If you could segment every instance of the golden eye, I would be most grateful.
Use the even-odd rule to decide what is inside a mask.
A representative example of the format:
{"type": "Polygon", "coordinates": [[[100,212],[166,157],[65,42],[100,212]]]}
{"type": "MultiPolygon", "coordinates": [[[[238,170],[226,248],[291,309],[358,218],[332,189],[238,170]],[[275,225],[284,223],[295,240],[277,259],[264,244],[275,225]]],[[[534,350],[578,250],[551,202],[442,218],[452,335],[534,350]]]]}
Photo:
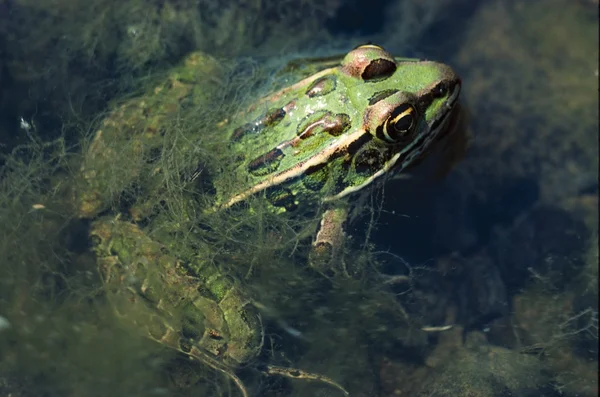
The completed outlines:
{"type": "Polygon", "coordinates": [[[394,110],[385,122],[383,138],[387,141],[393,143],[400,143],[405,141],[411,139],[416,126],[416,110],[411,104],[402,104],[394,110]]]}

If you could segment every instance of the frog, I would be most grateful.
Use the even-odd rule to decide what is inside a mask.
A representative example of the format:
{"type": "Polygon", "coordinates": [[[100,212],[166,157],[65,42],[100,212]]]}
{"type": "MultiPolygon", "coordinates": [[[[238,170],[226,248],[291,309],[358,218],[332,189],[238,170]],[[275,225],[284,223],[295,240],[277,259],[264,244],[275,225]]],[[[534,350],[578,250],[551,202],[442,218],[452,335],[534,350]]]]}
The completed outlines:
{"type": "MultiPolygon", "coordinates": [[[[288,65],[287,75],[300,79],[254,102],[248,107],[217,124],[215,136],[224,137],[228,158],[212,177],[211,183],[215,192],[212,206],[208,211],[226,211],[262,194],[271,212],[298,216],[319,211],[321,220],[314,234],[309,264],[321,273],[348,273],[340,261],[350,209],[362,194],[409,169],[423,159],[457,125],[461,80],[449,65],[433,61],[394,57],[380,46],[368,44],[359,46],[344,56],[295,62],[288,65]]],[[[205,55],[194,54],[149,96],[122,105],[106,119],[94,138],[82,165],[83,187],[77,199],[80,217],[93,217],[107,208],[110,202],[121,194],[118,187],[106,186],[117,181],[123,187],[140,177],[140,165],[135,162],[124,169],[110,171],[110,164],[124,158],[144,158],[164,145],[160,131],[167,116],[176,113],[186,98],[201,104],[204,91],[195,81],[198,69],[210,76],[218,76],[220,63],[205,55]],[[135,128],[141,129],[136,135],[130,132],[135,128]]],[[[144,217],[146,203],[137,203],[129,209],[133,219],[138,221],[144,217]]],[[[215,81],[204,79],[202,88],[215,81]]],[[[158,166],[153,172],[161,174],[158,166]]]]}
{"type": "MultiPolygon", "coordinates": [[[[344,56],[292,62],[282,72],[284,85],[214,125],[214,139],[222,139],[227,158],[210,177],[210,202],[202,211],[206,214],[235,213],[242,217],[252,211],[253,200],[257,198],[276,216],[304,217],[316,213],[321,217],[310,246],[309,266],[325,276],[351,276],[342,258],[350,212],[359,197],[410,169],[424,159],[457,125],[461,80],[449,65],[433,61],[394,57],[380,46],[368,44],[353,49],[344,56]]],[[[147,314],[137,324],[149,338],[216,369],[230,378],[245,397],[249,393],[234,371],[255,359],[264,347],[263,324],[256,304],[239,279],[223,273],[221,267],[208,265],[205,257],[179,258],[169,248],[169,232],[156,240],[150,238],[141,225],[159,221],[161,214],[152,213],[155,204],[135,202],[111,221],[104,218],[122,192],[120,188],[130,185],[141,179],[152,182],[149,196],[160,197],[164,189],[159,165],[148,175],[142,175],[144,160],[165,144],[161,131],[167,118],[190,101],[204,105],[201,88],[217,79],[197,83],[194,67],[218,76],[219,62],[203,55],[193,54],[147,97],[134,99],[122,105],[105,119],[89,146],[80,170],[80,190],[74,194],[79,216],[93,220],[90,234],[104,285],[112,296],[128,295],[129,299],[120,300],[139,306],[139,312],[147,314]],[[128,169],[105,171],[105,166],[125,156],[134,159],[128,169]],[[118,187],[107,185],[118,179],[118,187]]],[[[331,378],[299,370],[265,365],[266,374],[321,381],[337,388],[346,396],[348,392],[331,378]]],[[[186,182],[191,191],[202,170],[191,173],[186,182]]],[[[181,149],[190,153],[195,149],[186,143],[181,149]]],[[[191,204],[189,211],[192,217],[198,206],[191,204]]]]}

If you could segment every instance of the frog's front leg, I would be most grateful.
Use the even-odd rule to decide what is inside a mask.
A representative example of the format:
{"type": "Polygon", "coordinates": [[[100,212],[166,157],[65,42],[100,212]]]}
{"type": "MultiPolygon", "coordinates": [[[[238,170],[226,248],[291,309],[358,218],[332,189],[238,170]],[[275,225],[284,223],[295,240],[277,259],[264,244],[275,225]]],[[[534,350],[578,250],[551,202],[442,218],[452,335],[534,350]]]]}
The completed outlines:
{"type": "Polygon", "coordinates": [[[319,272],[327,276],[340,276],[350,277],[345,264],[343,256],[343,250],[346,237],[345,227],[348,216],[348,202],[343,202],[327,209],[323,213],[319,227],[309,255],[309,262],[310,266],[319,272]]]}

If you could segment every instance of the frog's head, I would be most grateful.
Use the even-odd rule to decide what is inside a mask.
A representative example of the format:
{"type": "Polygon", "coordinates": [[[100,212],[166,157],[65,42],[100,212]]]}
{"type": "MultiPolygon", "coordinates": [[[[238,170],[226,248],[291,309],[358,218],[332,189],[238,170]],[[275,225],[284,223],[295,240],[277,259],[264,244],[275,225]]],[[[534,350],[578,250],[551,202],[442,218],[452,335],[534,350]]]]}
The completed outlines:
{"type": "Polygon", "coordinates": [[[347,80],[356,80],[357,89],[349,93],[352,101],[363,110],[362,130],[367,131],[372,138],[358,147],[353,157],[352,175],[347,175],[354,180],[351,186],[338,193],[336,197],[340,197],[361,189],[379,177],[385,174],[401,172],[423,156],[448,129],[453,112],[457,107],[461,84],[459,77],[449,66],[436,62],[411,59],[396,59],[380,47],[373,45],[366,45],[357,48],[346,55],[342,63],[340,70],[347,80]]]}

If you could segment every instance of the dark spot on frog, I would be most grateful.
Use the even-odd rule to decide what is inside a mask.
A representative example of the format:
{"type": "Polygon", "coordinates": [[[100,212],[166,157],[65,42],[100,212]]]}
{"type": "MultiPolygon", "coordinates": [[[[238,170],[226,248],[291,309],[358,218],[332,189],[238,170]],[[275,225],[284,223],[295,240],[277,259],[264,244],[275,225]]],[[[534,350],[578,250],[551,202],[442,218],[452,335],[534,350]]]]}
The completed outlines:
{"type": "Polygon", "coordinates": [[[276,171],[278,166],[284,155],[282,149],[274,148],[268,152],[258,157],[250,162],[247,167],[248,167],[249,172],[256,176],[263,176],[276,171]]]}
{"type": "Polygon", "coordinates": [[[209,332],[209,336],[211,339],[218,340],[222,340],[223,338],[222,336],[215,331],[211,331],[209,332]]]}
{"type": "Polygon", "coordinates": [[[288,189],[280,187],[274,187],[266,190],[266,196],[269,201],[273,206],[286,209],[286,211],[291,212],[297,209],[297,205],[295,201],[295,197],[293,193],[288,189]]]}
{"type": "Polygon", "coordinates": [[[264,130],[265,128],[274,126],[278,124],[286,115],[286,111],[282,108],[276,108],[270,110],[265,114],[259,117],[252,121],[234,129],[231,139],[234,143],[240,140],[244,137],[249,134],[255,134],[260,132],[264,130]]]}
{"type": "Polygon", "coordinates": [[[184,338],[179,338],[179,347],[183,353],[190,353],[192,349],[193,345],[194,344],[191,344],[194,342],[184,338]]]}
{"type": "Polygon", "coordinates": [[[355,172],[360,175],[367,176],[372,175],[382,168],[384,165],[386,160],[384,154],[380,151],[374,148],[369,148],[358,152],[354,158],[354,162],[353,163],[355,172]]]}
{"type": "Polygon", "coordinates": [[[320,191],[325,185],[329,176],[329,170],[326,163],[321,164],[308,168],[302,180],[303,185],[309,190],[314,191],[320,191]]]}
{"type": "Polygon", "coordinates": [[[393,74],[396,70],[396,64],[389,60],[380,58],[374,60],[368,64],[364,70],[361,75],[362,79],[366,81],[376,81],[384,79],[388,77],[393,74]]]}
{"type": "Polygon", "coordinates": [[[313,82],[306,91],[306,95],[310,98],[326,95],[333,91],[336,87],[336,79],[331,76],[326,76],[318,79],[313,82]]]}
{"type": "MultiPolygon", "coordinates": [[[[218,301],[218,299],[216,295],[212,292],[205,286],[200,284],[197,288],[197,293],[198,291],[199,295],[212,301],[218,301]]],[[[191,274],[195,274],[194,270],[189,268],[189,264],[183,262],[182,266],[191,274]]]]}
{"type": "Polygon", "coordinates": [[[327,133],[332,136],[340,136],[350,128],[350,116],[343,113],[333,115],[329,112],[319,112],[306,116],[299,125],[297,131],[297,136],[301,139],[306,139],[322,133],[327,133]]]}
{"type": "Polygon", "coordinates": [[[396,89],[389,89],[387,90],[381,91],[376,93],[372,95],[368,102],[369,106],[371,106],[384,99],[398,92],[398,90],[396,89]]]}
{"type": "Polygon", "coordinates": [[[373,139],[373,137],[367,130],[367,133],[362,134],[359,138],[349,144],[347,151],[347,155],[352,157],[353,156],[369,142],[373,139]]]}

